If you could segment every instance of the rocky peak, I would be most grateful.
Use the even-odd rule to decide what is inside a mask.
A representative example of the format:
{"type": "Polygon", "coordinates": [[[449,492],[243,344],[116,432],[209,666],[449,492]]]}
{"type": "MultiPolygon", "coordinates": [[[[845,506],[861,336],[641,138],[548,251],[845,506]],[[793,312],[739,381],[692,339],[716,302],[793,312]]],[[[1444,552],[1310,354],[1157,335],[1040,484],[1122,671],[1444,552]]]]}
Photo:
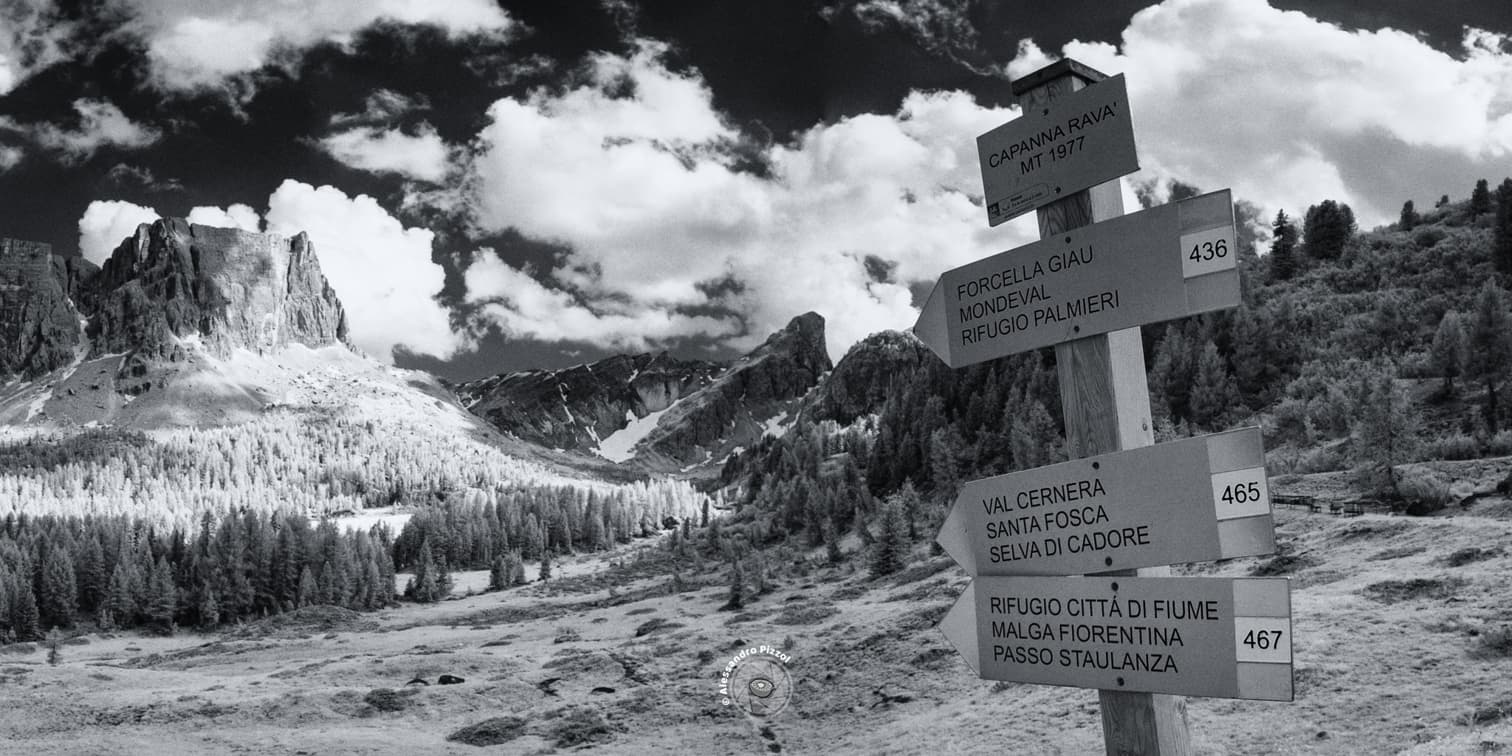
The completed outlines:
{"type": "Polygon", "coordinates": [[[94,316],[91,333],[93,354],[133,352],[144,357],[175,358],[181,340],[194,336],[212,353],[223,357],[239,347],[260,352],[293,343],[316,347],[345,341],[346,323],[343,308],[320,270],[315,250],[304,233],[291,237],[190,224],[181,219],[164,219],[141,226],[113,252],[89,285],[85,308],[94,316]]]}
{"type": "Polygon", "coordinates": [[[55,272],[54,257],[49,244],[4,238],[0,240],[0,380],[16,376],[30,378],[70,364],[81,338],[78,312],[70,301],[63,282],[55,272]]]}

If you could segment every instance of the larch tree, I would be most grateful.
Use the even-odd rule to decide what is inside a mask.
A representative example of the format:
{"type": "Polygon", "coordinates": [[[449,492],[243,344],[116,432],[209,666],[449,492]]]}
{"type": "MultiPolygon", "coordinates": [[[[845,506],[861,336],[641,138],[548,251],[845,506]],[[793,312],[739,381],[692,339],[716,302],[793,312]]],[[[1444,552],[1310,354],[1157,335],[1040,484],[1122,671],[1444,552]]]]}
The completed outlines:
{"type": "Polygon", "coordinates": [[[1487,282],[1477,296],[1468,335],[1468,356],[1465,373],[1467,378],[1482,383],[1487,393],[1484,415],[1488,430],[1494,434],[1497,430],[1499,411],[1496,391],[1512,365],[1512,320],[1508,317],[1506,291],[1492,282],[1487,282]]]}

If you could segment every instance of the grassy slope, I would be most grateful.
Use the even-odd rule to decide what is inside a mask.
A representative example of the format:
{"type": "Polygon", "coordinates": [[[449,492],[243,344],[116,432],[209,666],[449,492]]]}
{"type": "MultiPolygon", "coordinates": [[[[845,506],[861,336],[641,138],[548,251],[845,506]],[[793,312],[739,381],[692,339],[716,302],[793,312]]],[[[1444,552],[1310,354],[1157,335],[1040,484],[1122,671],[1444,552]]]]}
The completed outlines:
{"type": "MultiPolygon", "coordinates": [[[[610,568],[601,556],[564,564],[564,578],[499,594],[464,597],[433,607],[408,606],[369,616],[338,614],[327,627],[277,624],[168,639],[88,636],[88,645],[67,646],[61,666],[47,666],[43,650],[0,657],[0,748],[41,754],[207,752],[306,753],[474,753],[475,747],[445,741],[446,735],[482,720],[513,715],[526,719],[521,733],[498,750],[513,753],[547,752],[587,737],[590,749],[619,753],[754,753],[779,745],[784,753],[1088,753],[1102,749],[1095,692],[1078,689],[1000,684],[975,679],[934,625],[966,583],[965,575],[945,557],[922,558],[904,575],[878,581],[829,566],[784,579],[740,614],[717,611],[728,590],[719,574],[689,577],[690,591],[669,596],[662,566],[610,568]],[[735,649],[792,638],[793,705],[770,723],[753,722],[718,703],[716,676],[735,649]],[[403,691],[404,710],[384,712],[363,701],[370,690],[387,687],[403,691]],[[403,688],[411,676],[467,678],[462,685],[403,688]],[[657,617],[678,625],[636,637],[637,627],[657,617]]],[[[1247,559],[1184,571],[1238,577],[1265,563],[1294,577],[1297,700],[1292,704],[1204,699],[1189,700],[1193,741],[1199,753],[1478,753],[1512,745],[1512,720],[1471,726],[1472,712],[1495,704],[1512,710],[1512,656],[1481,656],[1483,631],[1512,624],[1512,509],[1505,500],[1489,498],[1445,516],[1417,519],[1372,514],[1350,519],[1283,509],[1277,513],[1282,561],[1247,559]],[[1453,568],[1448,554],[1490,546],[1494,555],[1453,568]]],[[[1329,487],[1331,480],[1307,476],[1285,486],[1294,492],[1329,487]]]]}

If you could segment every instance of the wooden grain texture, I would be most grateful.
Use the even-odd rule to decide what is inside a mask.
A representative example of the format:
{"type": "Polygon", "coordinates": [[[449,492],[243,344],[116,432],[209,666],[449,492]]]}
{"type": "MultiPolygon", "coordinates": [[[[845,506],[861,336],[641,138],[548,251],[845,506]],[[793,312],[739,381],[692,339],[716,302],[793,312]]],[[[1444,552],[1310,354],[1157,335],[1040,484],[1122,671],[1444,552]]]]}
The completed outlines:
{"type": "MultiPolygon", "coordinates": [[[[1069,457],[1077,458],[1153,444],[1153,433],[1140,329],[1136,327],[1056,345],[1056,358],[1069,457]]],[[[1169,695],[1099,690],[1106,753],[1112,756],[1154,755],[1181,756],[1192,753],[1185,698],[1169,695]]],[[[1037,210],[1041,238],[1124,214],[1121,186],[1116,180],[1071,195],[1037,210]]],[[[1022,108],[1044,107],[1059,96],[1081,89],[1089,82],[1069,71],[1023,92],[1018,99],[1022,108]]],[[[1169,566],[1109,574],[1152,576],[1170,575],[1169,566]]]]}

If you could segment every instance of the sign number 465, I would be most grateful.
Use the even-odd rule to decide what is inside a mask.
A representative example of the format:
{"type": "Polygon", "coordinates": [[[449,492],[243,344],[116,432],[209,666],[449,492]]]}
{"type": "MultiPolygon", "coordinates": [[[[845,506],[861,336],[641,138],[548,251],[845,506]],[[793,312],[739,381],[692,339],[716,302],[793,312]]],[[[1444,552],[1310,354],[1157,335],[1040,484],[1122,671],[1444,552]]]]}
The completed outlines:
{"type": "Polygon", "coordinates": [[[1252,482],[1229,485],[1225,487],[1221,500],[1227,504],[1244,504],[1261,501],[1262,496],[1258,482],[1252,482]]]}

